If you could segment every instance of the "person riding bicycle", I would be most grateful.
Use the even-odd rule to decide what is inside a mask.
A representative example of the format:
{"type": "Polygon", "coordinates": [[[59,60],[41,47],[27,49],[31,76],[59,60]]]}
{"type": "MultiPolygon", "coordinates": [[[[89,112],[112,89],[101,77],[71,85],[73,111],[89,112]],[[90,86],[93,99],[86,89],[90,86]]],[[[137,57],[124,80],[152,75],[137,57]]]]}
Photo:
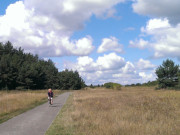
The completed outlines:
{"type": "Polygon", "coordinates": [[[49,104],[53,104],[53,94],[52,89],[48,89],[48,100],[51,100],[51,103],[49,104]]]}

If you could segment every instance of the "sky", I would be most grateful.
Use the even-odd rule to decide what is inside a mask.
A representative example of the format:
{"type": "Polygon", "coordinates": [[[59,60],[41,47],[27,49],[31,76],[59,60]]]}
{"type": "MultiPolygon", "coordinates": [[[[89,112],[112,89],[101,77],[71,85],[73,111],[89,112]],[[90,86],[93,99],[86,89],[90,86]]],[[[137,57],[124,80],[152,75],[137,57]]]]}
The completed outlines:
{"type": "Polygon", "coordinates": [[[155,72],[156,68],[161,65],[164,60],[169,59],[173,60],[176,64],[180,64],[180,0],[166,0],[162,1],[152,0],[18,0],[0,0],[0,42],[5,42],[10,41],[16,49],[17,48],[22,47],[25,52],[29,52],[33,54],[38,54],[40,58],[46,60],[51,59],[60,72],[64,70],[64,69],[77,70],[86,83],[87,84],[103,84],[107,82],[113,82],[123,84],[143,83],[157,79],[155,72]]]}

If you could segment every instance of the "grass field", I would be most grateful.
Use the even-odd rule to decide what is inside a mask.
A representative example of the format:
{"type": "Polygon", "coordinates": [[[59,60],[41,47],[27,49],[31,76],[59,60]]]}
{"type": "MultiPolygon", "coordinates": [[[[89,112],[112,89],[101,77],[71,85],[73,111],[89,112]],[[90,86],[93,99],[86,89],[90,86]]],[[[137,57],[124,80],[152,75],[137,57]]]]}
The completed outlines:
{"type": "Polygon", "coordinates": [[[46,135],[179,135],[180,131],[180,91],[176,91],[160,90],[156,91],[154,88],[146,87],[125,87],[121,91],[101,89],[97,89],[82,91],[78,91],[74,92],[72,96],[68,100],[66,104],[56,118],[52,125],[47,132],[46,135]]]}
{"type": "MultiPolygon", "coordinates": [[[[47,90],[40,90],[38,91],[0,91],[0,123],[1,123],[13,117],[30,109],[43,103],[47,101],[47,90]]],[[[63,91],[57,90],[54,91],[55,95],[61,94],[60,93],[63,91]]]]}

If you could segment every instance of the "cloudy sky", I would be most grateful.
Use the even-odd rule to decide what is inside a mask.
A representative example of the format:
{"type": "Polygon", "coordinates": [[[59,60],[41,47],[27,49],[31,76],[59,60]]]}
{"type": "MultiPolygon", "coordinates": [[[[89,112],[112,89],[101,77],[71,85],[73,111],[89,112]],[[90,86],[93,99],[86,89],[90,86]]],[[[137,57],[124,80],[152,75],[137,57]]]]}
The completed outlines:
{"type": "Polygon", "coordinates": [[[59,71],[61,71],[67,68],[69,69],[78,70],[80,74],[87,84],[102,84],[106,82],[115,82],[123,84],[141,83],[156,79],[155,70],[162,62],[168,58],[172,59],[176,64],[180,64],[180,0],[95,0],[12,0],[0,0],[0,42],[11,41],[16,48],[20,47],[24,48],[25,52],[30,52],[34,54],[38,54],[42,59],[52,59],[59,71]]]}

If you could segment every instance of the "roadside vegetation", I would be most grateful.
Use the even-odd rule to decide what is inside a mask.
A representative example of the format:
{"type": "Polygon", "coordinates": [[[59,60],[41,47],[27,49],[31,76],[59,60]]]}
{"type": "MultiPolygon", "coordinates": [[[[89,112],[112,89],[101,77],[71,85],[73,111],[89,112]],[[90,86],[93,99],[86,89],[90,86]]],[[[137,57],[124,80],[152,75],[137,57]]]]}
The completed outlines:
{"type": "MultiPolygon", "coordinates": [[[[0,91],[0,123],[1,123],[17,115],[22,113],[39,105],[43,103],[47,102],[47,90],[42,90],[38,91],[32,90],[34,91],[0,91]]],[[[64,91],[57,90],[54,90],[55,95],[58,95],[64,91]]]]}
{"type": "Polygon", "coordinates": [[[62,110],[56,118],[52,125],[47,132],[46,135],[55,135],[59,134],[64,135],[121,135],[178,135],[180,132],[180,91],[173,91],[161,90],[155,91],[153,87],[122,87],[122,90],[120,91],[109,90],[101,88],[95,88],[90,90],[80,91],[75,91],[66,104],[62,110]]]}

